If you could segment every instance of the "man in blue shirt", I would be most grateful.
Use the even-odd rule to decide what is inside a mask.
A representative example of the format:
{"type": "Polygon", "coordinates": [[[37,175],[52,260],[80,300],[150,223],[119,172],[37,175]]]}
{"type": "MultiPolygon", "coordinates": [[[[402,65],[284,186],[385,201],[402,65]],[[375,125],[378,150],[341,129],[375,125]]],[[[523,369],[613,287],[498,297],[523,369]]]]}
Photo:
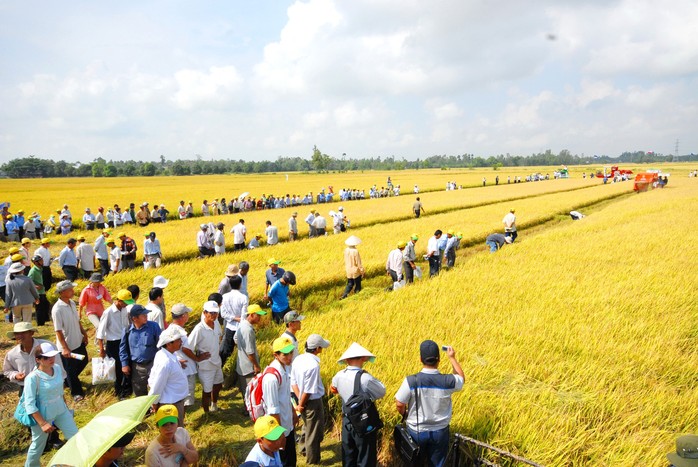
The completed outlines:
{"type": "Polygon", "coordinates": [[[296,285],[296,280],[295,275],[290,271],[286,271],[281,278],[272,285],[269,291],[268,297],[272,303],[271,307],[273,320],[278,324],[282,322],[286,313],[290,311],[289,300],[289,285],[296,285]]]}
{"type": "Polygon", "coordinates": [[[7,233],[8,241],[12,242],[13,241],[17,242],[20,239],[18,225],[13,219],[13,215],[7,215],[6,218],[5,228],[7,233]]]}
{"type": "Polygon", "coordinates": [[[160,326],[156,323],[147,319],[148,310],[139,304],[132,306],[130,313],[132,323],[124,332],[119,349],[119,358],[121,362],[123,374],[130,377],[135,396],[143,396],[148,394],[147,382],[157,350],[157,345],[161,332],[160,326]]]}
{"type": "Polygon", "coordinates": [[[78,262],[74,249],[76,245],[77,241],[74,237],[67,240],[67,246],[62,250],[59,256],[59,265],[64,272],[67,280],[74,281],[78,278],[78,270],[77,266],[78,262]]]}
{"type": "Polygon", "coordinates": [[[270,258],[267,263],[269,267],[265,274],[266,278],[265,293],[265,299],[267,299],[270,288],[274,283],[282,277],[285,272],[285,270],[278,265],[282,262],[274,258],[270,258]]]}

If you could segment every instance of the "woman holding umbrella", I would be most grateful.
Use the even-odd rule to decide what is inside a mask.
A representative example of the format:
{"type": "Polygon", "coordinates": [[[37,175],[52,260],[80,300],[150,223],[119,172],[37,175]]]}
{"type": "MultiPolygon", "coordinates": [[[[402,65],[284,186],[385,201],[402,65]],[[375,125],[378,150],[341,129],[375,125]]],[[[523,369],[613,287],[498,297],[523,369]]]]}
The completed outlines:
{"type": "Polygon", "coordinates": [[[78,431],[72,414],[68,409],[64,399],[63,382],[66,375],[60,365],[56,364],[55,357],[60,353],[51,343],[43,342],[36,354],[37,367],[25,378],[24,403],[27,414],[33,417],[37,424],[31,426],[32,440],[27,455],[25,467],[40,467],[40,459],[50,433],[56,430],[56,426],[62,431],[66,440],[74,436],[78,431]]]}

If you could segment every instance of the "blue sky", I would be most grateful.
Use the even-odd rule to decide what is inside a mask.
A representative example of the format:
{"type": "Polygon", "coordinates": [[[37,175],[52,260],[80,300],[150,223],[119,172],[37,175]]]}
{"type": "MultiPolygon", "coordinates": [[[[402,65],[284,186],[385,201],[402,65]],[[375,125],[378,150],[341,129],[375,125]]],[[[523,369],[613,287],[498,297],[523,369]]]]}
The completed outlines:
{"type": "Polygon", "coordinates": [[[414,159],[435,154],[524,155],[546,150],[616,155],[627,149],[672,153],[677,138],[682,153],[698,152],[698,44],[694,33],[698,18],[698,2],[681,0],[666,4],[649,1],[587,1],[389,0],[225,1],[21,2],[0,0],[0,162],[27,155],[85,162],[97,158],[146,160],[192,158],[274,159],[279,156],[310,157],[314,144],[329,155],[356,157],[394,156],[414,159]]]}

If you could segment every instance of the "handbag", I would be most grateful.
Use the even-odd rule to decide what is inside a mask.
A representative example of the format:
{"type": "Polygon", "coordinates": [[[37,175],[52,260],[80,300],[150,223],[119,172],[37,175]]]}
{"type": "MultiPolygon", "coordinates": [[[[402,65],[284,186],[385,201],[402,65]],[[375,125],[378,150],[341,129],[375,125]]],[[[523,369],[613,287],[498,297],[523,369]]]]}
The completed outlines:
{"type": "MultiPolygon", "coordinates": [[[[33,426],[37,424],[36,420],[29,414],[26,411],[24,396],[25,393],[24,390],[19,400],[18,404],[14,413],[14,418],[20,423],[25,426],[29,427],[33,426]]],[[[25,387],[26,390],[26,384],[25,387]]]]}
{"type": "MultiPolygon", "coordinates": [[[[419,459],[420,449],[418,444],[414,440],[408,431],[405,425],[399,424],[395,426],[393,434],[395,448],[399,456],[404,463],[408,465],[417,465],[419,459]]],[[[419,396],[417,389],[417,375],[411,375],[407,378],[410,389],[414,388],[415,394],[415,405],[418,423],[419,396]]]]}
{"type": "Polygon", "coordinates": [[[108,357],[102,358],[96,357],[92,359],[92,384],[96,385],[113,383],[116,381],[115,368],[115,359],[108,357]]]}

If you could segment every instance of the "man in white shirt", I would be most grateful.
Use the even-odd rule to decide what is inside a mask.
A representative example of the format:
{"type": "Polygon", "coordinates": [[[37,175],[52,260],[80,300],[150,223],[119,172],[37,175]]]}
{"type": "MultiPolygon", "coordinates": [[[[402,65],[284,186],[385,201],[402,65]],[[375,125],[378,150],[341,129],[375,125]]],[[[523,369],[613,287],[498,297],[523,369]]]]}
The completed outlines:
{"type": "Polygon", "coordinates": [[[213,241],[214,245],[214,250],[216,255],[221,255],[225,253],[225,240],[224,227],[224,223],[221,222],[217,223],[213,241]]]}
{"type": "Polygon", "coordinates": [[[290,217],[288,221],[289,231],[289,241],[293,241],[297,239],[298,238],[298,234],[297,217],[298,213],[297,212],[293,212],[292,216],[290,217]]]}
{"type": "Polygon", "coordinates": [[[85,214],[84,214],[82,219],[83,223],[88,231],[94,230],[95,224],[95,218],[91,211],[89,207],[85,209],[85,214]]]}
{"type": "Polygon", "coordinates": [[[59,298],[52,308],[52,319],[55,331],[58,350],[61,351],[61,360],[66,371],[68,384],[75,402],[81,402],[84,398],[84,390],[78,377],[87,365],[87,352],[86,347],[89,337],[80,322],[76,305],[73,300],[75,283],[66,280],[58,283],[56,289],[59,298]],[[74,358],[73,355],[83,355],[82,359],[74,358]]]}
{"type": "Polygon", "coordinates": [[[83,278],[89,278],[94,273],[95,263],[95,252],[92,246],[86,241],[85,236],[81,235],[77,237],[78,245],[75,249],[75,253],[79,263],[79,267],[83,275],[83,278]]]}
{"type": "Polygon", "coordinates": [[[386,263],[386,270],[387,274],[392,280],[391,286],[387,290],[393,290],[393,283],[401,281],[402,276],[403,256],[403,252],[406,246],[406,242],[400,241],[397,245],[397,247],[389,253],[386,263]]]}
{"type": "Polygon", "coordinates": [[[109,230],[102,230],[101,235],[96,238],[93,248],[96,258],[99,263],[102,276],[105,277],[108,275],[110,270],[108,258],[109,258],[109,254],[106,243],[106,239],[109,235],[109,230]]]}
{"type": "Polygon", "coordinates": [[[155,403],[154,408],[167,404],[174,405],[178,411],[178,426],[184,426],[184,401],[188,394],[188,385],[186,376],[176,354],[182,347],[182,335],[176,326],[163,331],[160,335],[157,345],[160,349],[155,356],[150,374],[148,379],[149,391],[148,395],[154,395],[159,396],[155,403]]]}
{"type": "Polygon", "coordinates": [[[161,330],[165,330],[165,319],[166,313],[162,310],[161,305],[164,301],[164,293],[162,288],[154,287],[149,292],[149,303],[145,307],[148,311],[147,315],[148,321],[156,322],[160,327],[161,330]]]}
{"type": "Polygon", "coordinates": [[[346,218],[343,212],[343,208],[341,205],[338,209],[338,212],[334,213],[333,218],[333,228],[334,234],[338,234],[342,231],[341,229],[344,222],[346,218]]]}
{"type": "Polygon", "coordinates": [[[227,360],[233,352],[235,345],[234,337],[241,320],[246,313],[249,302],[248,297],[240,292],[240,288],[242,283],[242,278],[238,275],[232,275],[228,280],[231,290],[223,295],[223,299],[220,307],[221,315],[225,322],[225,329],[223,338],[220,349],[220,356],[223,367],[227,360]]]}
{"type": "Polygon", "coordinates": [[[326,232],[327,220],[318,212],[317,212],[312,223],[313,228],[314,226],[316,236],[324,236],[326,232]]]}
{"type": "Polygon", "coordinates": [[[244,219],[239,219],[239,223],[234,226],[231,230],[231,233],[233,233],[233,237],[234,249],[236,251],[245,249],[246,235],[247,230],[244,224],[244,219]]]}
{"type": "Polygon", "coordinates": [[[322,399],[325,394],[325,389],[320,374],[320,363],[319,354],[326,348],[330,347],[330,342],[324,339],[319,334],[311,334],[308,338],[305,345],[305,352],[294,359],[291,371],[291,381],[292,389],[299,402],[296,408],[304,422],[306,460],[308,464],[320,464],[320,448],[324,435],[325,418],[322,399]]]}
{"type": "Polygon", "coordinates": [[[185,202],[182,200],[179,205],[178,210],[179,219],[182,220],[187,218],[187,211],[185,206],[185,202]]]}
{"type": "Polygon", "coordinates": [[[298,417],[292,405],[290,378],[288,372],[291,368],[294,347],[292,341],[285,335],[274,340],[272,347],[274,359],[269,366],[272,371],[266,371],[262,378],[262,402],[265,413],[275,418],[284,429],[286,440],[285,448],[281,451],[280,455],[283,465],[296,466],[296,458],[295,433],[294,428],[298,421],[298,417]]]}
{"type": "Polygon", "coordinates": [[[439,252],[439,246],[438,244],[443,232],[440,230],[436,230],[434,235],[428,240],[427,249],[427,258],[429,262],[430,273],[430,277],[438,275],[440,267],[439,252]]]}
{"type": "Polygon", "coordinates": [[[100,320],[96,333],[96,338],[99,349],[99,354],[101,358],[108,357],[115,359],[115,374],[116,378],[114,384],[115,394],[120,399],[128,397],[131,392],[130,378],[124,376],[121,366],[119,356],[119,347],[124,331],[129,325],[128,313],[127,306],[135,303],[129,290],[123,289],[117,293],[117,297],[113,304],[104,311],[100,320]]]}
{"type": "Polygon", "coordinates": [[[210,237],[208,233],[208,224],[200,224],[200,230],[197,234],[197,247],[199,251],[199,257],[203,258],[214,255],[213,245],[210,237]]]}
{"type": "Polygon", "coordinates": [[[513,243],[518,236],[516,226],[516,222],[515,209],[510,209],[509,213],[505,215],[502,222],[503,222],[505,229],[505,236],[510,237],[512,239],[511,243],[513,243]]]}
{"type": "Polygon", "coordinates": [[[276,244],[279,242],[278,233],[278,228],[272,225],[271,221],[267,220],[266,225],[265,234],[267,238],[267,245],[271,246],[276,244]]]}
{"type": "Polygon", "coordinates": [[[315,218],[315,211],[313,208],[305,219],[305,223],[308,224],[309,228],[309,238],[312,238],[316,236],[316,231],[313,222],[315,218]]]}

